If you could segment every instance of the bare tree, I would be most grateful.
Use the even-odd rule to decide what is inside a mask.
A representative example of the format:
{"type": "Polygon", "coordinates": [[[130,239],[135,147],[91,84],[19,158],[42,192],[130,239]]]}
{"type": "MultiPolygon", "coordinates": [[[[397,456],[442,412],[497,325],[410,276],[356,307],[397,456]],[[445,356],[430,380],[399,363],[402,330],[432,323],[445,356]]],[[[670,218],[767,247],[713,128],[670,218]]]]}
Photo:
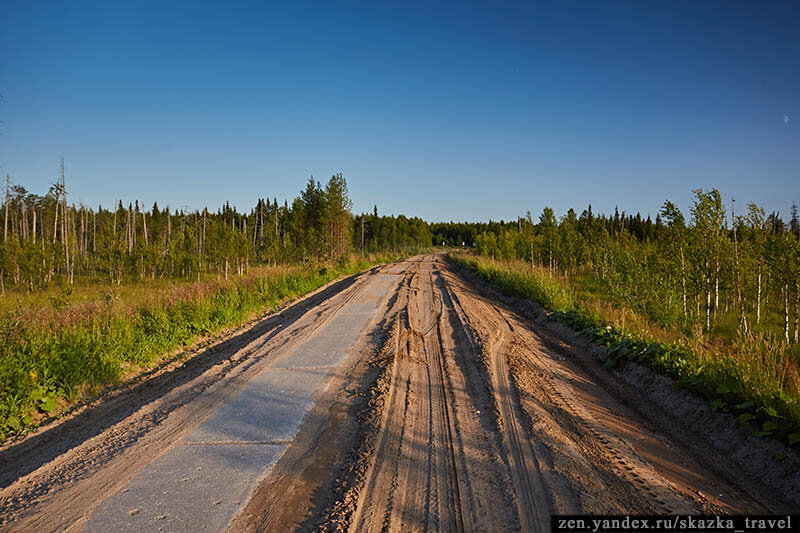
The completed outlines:
{"type": "Polygon", "coordinates": [[[734,271],[735,283],[737,294],[737,302],[739,309],[739,319],[740,333],[745,336],[748,332],[748,329],[743,300],[741,286],[739,266],[738,241],[737,236],[737,221],[735,215],[735,200],[732,196],[731,201],[731,216],[733,228],[734,254],[734,271]]]}
{"type": "Polygon", "coordinates": [[[6,192],[5,197],[5,211],[4,234],[4,242],[8,241],[7,240],[8,230],[8,215],[9,207],[10,185],[10,176],[7,174],[6,184],[5,191],[6,192]]]}

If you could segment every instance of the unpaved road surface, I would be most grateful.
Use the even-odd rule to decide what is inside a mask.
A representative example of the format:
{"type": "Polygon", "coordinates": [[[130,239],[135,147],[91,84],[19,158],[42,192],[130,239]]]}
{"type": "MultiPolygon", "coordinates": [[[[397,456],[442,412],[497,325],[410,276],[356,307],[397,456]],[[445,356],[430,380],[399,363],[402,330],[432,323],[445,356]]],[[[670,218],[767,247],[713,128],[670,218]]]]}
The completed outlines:
{"type": "Polygon", "coordinates": [[[630,385],[603,370],[588,351],[555,334],[439,256],[424,256],[377,268],[330,285],[277,314],[258,321],[203,350],[184,363],[163,370],[76,413],[72,417],[0,450],[2,531],[186,531],[227,529],[234,531],[548,531],[551,514],[778,513],[793,509],[782,494],[716,451],[684,421],[671,416],[630,385]]]}

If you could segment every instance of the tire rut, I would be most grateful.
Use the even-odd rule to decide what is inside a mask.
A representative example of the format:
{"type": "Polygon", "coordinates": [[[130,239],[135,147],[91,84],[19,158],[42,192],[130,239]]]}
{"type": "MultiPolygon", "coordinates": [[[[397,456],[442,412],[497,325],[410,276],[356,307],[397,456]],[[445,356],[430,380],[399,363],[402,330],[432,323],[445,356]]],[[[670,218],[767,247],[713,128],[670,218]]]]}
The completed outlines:
{"type": "Polygon", "coordinates": [[[401,284],[404,300],[397,335],[393,369],[394,374],[389,399],[386,404],[378,441],[349,531],[457,531],[474,530],[476,520],[470,510],[476,498],[471,492],[470,467],[465,460],[467,444],[458,422],[460,405],[454,397],[453,372],[461,372],[449,366],[446,354],[454,343],[441,340],[447,336],[445,308],[429,263],[407,274],[405,282],[401,284]]]}
{"type": "Polygon", "coordinates": [[[520,529],[516,509],[498,482],[509,478],[504,459],[505,455],[498,447],[496,419],[486,425],[486,417],[491,416],[485,406],[492,404],[487,385],[472,369],[476,363],[475,347],[466,336],[436,264],[429,259],[409,273],[401,285],[404,299],[399,317],[390,398],[384,406],[380,436],[348,531],[441,531],[508,530],[520,529]]]}
{"type": "MultiPolygon", "coordinates": [[[[493,393],[504,449],[507,455],[509,472],[516,497],[516,504],[521,528],[526,531],[549,531],[550,507],[531,440],[523,422],[522,411],[514,386],[511,382],[506,360],[506,351],[509,333],[513,336],[513,329],[508,321],[503,321],[483,346],[484,360],[491,369],[490,373],[493,393]]],[[[479,334],[472,326],[457,296],[450,290],[450,298],[459,304],[457,314],[463,328],[470,329],[472,338],[479,338],[479,334]]]]}
{"type": "MultiPolygon", "coordinates": [[[[566,381],[562,370],[548,357],[542,353],[535,340],[535,336],[510,314],[499,306],[482,302],[478,309],[472,311],[472,322],[483,320],[492,314],[497,317],[483,334],[488,340],[487,345],[494,372],[495,389],[498,393],[502,420],[511,422],[505,428],[504,435],[509,449],[519,451],[522,455],[518,460],[523,464],[530,464],[533,453],[529,444],[521,445],[519,424],[522,408],[516,396],[516,387],[512,384],[507,362],[508,356],[525,358],[539,369],[540,394],[544,393],[562,409],[567,412],[591,435],[596,446],[602,450],[616,470],[618,477],[629,481],[651,502],[654,511],[670,514],[697,512],[697,508],[680,495],[673,483],[662,476],[626,441],[592,415],[577,398],[573,389],[566,381]]],[[[533,491],[523,490],[521,501],[526,501],[526,509],[536,509],[539,517],[547,516],[544,502],[534,505],[528,497],[545,491],[534,475],[533,491]]],[[[532,524],[538,519],[534,516],[529,516],[532,524]]]]}
{"type": "Polygon", "coordinates": [[[438,258],[427,257],[408,271],[400,287],[390,400],[383,404],[378,444],[370,457],[368,473],[358,495],[349,531],[407,531],[482,530],[547,532],[550,513],[571,514],[593,512],[686,514],[709,510],[698,505],[684,484],[679,487],[663,470],[666,464],[670,473],[684,469],[691,459],[675,450],[667,452],[672,463],[660,461],[658,469],[652,462],[653,446],[670,450],[670,445],[640,426],[642,420],[625,418],[627,412],[609,392],[564,362],[564,358],[540,341],[530,325],[493,296],[480,292],[438,258]]]}

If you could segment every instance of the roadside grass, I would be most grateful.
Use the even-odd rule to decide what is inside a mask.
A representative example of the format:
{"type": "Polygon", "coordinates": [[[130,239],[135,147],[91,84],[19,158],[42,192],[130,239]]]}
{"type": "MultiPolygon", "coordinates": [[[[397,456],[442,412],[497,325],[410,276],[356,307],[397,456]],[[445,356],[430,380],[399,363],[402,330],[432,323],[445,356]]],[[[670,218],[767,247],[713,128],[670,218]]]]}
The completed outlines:
{"type": "Polygon", "coordinates": [[[14,312],[27,326],[66,326],[83,321],[88,314],[105,311],[110,304],[116,312],[132,312],[142,305],[167,304],[212,293],[235,284],[249,283],[253,280],[303,270],[301,265],[280,265],[276,266],[252,266],[244,276],[231,276],[228,281],[218,274],[204,273],[199,280],[188,280],[184,278],[131,278],[118,285],[105,278],[91,277],[76,277],[74,284],[70,285],[60,278],[45,290],[29,291],[23,288],[6,288],[6,295],[0,298],[0,314],[14,312]]]}
{"type": "Polygon", "coordinates": [[[80,290],[81,300],[61,307],[40,303],[39,314],[29,309],[5,310],[0,317],[0,443],[9,436],[27,432],[43,420],[82,398],[93,394],[102,387],[115,384],[137,372],[150,368],[168,354],[199,339],[242,324],[258,315],[276,310],[285,302],[311,292],[337,278],[359,272],[378,263],[395,259],[387,257],[356,258],[352,257],[334,264],[300,267],[276,267],[260,269],[250,275],[228,281],[209,280],[192,283],[165,284],[157,289],[153,287],[123,287],[117,292],[108,293],[90,286],[80,290]]]}
{"type": "Polygon", "coordinates": [[[587,289],[587,285],[549,276],[546,269],[533,268],[521,261],[501,261],[461,254],[449,254],[451,259],[495,286],[506,294],[534,301],[547,310],[549,318],[560,321],[608,348],[607,367],[614,367],[626,361],[635,361],[673,379],[676,386],[690,390],[705,397],[713,411],[729,412],[737,416],[738,423],[751,429],[759,436],[775,438],[791,445],[800,446],[800,368],[796,356],[785,342],[764,333],[757,333],[727,341],[714,340],[707,342],[685,335],[679,327],[665,328],[630,310],[612,305],[587,289]]]}

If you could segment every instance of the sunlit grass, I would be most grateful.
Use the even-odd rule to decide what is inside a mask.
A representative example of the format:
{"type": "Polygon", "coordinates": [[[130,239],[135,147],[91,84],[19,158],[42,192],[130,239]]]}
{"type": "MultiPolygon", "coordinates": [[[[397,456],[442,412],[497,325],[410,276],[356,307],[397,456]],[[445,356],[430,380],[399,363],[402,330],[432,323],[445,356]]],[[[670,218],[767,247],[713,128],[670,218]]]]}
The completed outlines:
{"type": "Polygon", "coordinates": [[[59,327],[78,323],[96,313],[107,312],[110,306],[115,312],[130,312],[143,305],[161,304],[165,305],[206,295],[227,287],[245,285],[256,279],[300,271],[302,266],[252,266],[244,276],[231,276],[228,281],[217,275],[205,275],[199,280],[160,278],[131,279],[122,284],[110,283],[106,279],[76,278],[74,285],[58,283],[42,291],[9,290],[5,297],[0,297],[0,313],[14,312],[26,326],[41,326],[52,325],[59,327]]]}

